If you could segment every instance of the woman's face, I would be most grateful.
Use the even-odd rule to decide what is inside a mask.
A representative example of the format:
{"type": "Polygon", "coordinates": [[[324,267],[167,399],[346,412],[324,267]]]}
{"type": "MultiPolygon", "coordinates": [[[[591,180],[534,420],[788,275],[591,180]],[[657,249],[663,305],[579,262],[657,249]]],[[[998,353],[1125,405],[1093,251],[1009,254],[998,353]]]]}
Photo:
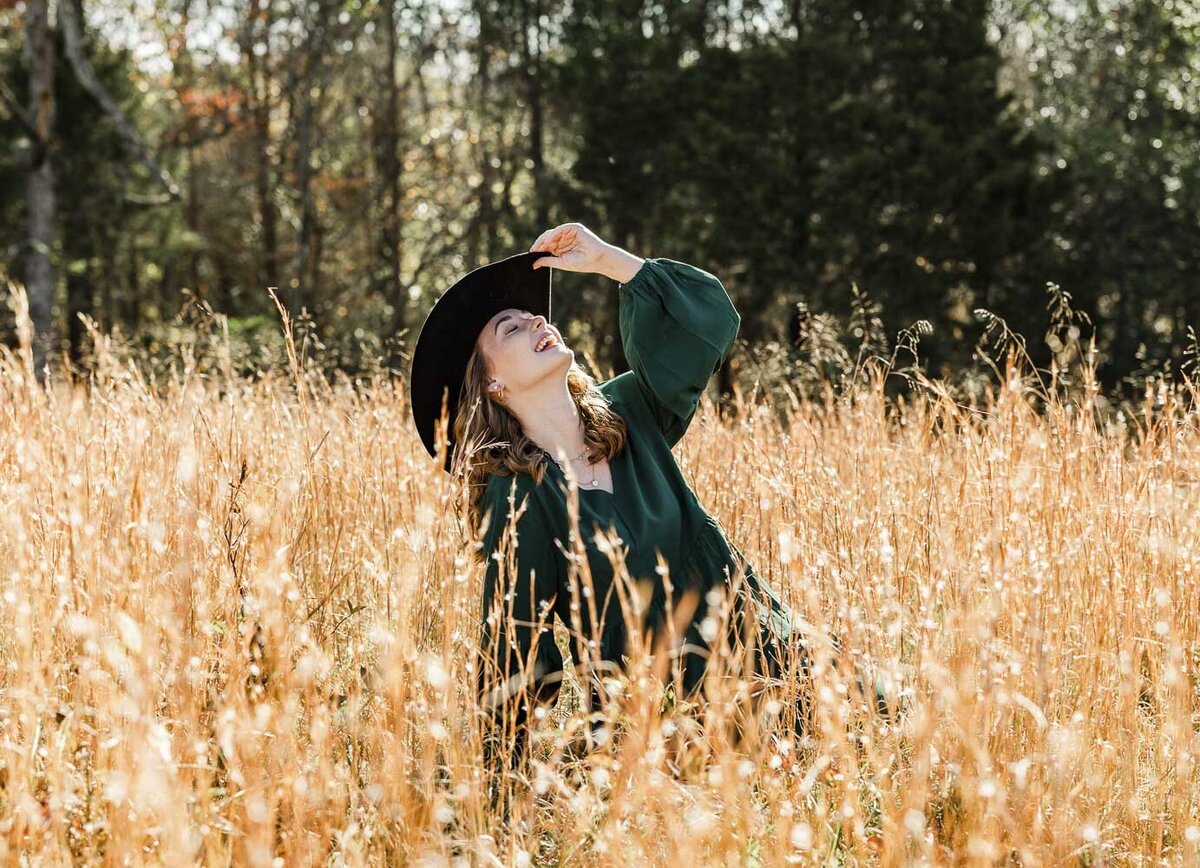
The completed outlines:
{"type": "Polygon", "coordinates": [[[555,379],[561,381],[574,358],[573,351],[564,345],[558,331],[542,317],[521,309],[509,308],[495,314],[480,332],[477,342],[487,360],[490,372],[488,391],[494,395],[503,387],[507,390],[507,397],[535,389],[544,381],[555,379]],[[551,335],[552,341],[539,352],[537,348],[544,335],[551,335]]]}

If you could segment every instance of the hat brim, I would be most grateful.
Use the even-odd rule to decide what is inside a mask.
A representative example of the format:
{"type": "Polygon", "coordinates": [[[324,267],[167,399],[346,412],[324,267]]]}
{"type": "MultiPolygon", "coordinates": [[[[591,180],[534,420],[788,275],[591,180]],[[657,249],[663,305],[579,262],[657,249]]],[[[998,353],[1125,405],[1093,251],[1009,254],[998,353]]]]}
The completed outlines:
{"type": "Polygon", "coordinates": [[[411,409],[419,436],[431,457],[437,458],[436,429],[444,401],[447,409],[447,447],[443,469],[450,472],[456,444],[452,427],[456,415],[467,364],[482,329],[495,314],[507,308],[518,308],[551,319],[551,267],[533,268],[532,262],[550,254],[547,250],[519,254],[481,266],[462,277],[436,301],[421,327],[414,351],[409,380],[411,409]]]}

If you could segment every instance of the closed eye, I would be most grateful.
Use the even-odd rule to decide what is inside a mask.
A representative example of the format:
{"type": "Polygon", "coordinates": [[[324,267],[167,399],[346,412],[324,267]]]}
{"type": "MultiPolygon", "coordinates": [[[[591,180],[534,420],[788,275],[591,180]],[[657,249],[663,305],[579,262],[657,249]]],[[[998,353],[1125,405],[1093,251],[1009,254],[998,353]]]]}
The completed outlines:
{"type": "Polygon", "coordinates": [[[507,331],[506,330],[506,334],[510,334],[516,331],[519,327],[514,325],[512,328],[507,331]]]}

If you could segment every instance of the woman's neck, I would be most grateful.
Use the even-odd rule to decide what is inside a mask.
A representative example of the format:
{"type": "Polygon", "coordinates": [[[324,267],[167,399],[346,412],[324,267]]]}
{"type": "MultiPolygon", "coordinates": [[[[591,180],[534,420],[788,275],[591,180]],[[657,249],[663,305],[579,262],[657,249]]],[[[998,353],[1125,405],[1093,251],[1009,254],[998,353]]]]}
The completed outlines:
{"type": "Polygon", "coordinates": [[[572,397],[564,379],[559,387],[526,396],[520,404],[514,403],[513,409],[518,418],[527,437],[549,454],[561,461],[575,459],[586,449],[584,425],[576,403],[572,397]]]}

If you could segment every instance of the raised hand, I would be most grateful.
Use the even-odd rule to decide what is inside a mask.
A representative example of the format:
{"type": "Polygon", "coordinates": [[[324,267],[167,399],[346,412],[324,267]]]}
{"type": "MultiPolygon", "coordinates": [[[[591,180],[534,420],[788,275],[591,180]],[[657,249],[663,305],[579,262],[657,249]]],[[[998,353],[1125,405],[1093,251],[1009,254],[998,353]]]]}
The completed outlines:
{"type": "Polygon", "coordinates": [[[602,274],[622,282],[628,281],[638,270],[644,260],[620,248],[605,242],[581,223],[572,222],[559,225],[542,233],[530,248],[530,252],[545,251],[553,255],[541,257],[533,262],[532,268],[551,267],[568,271],[602,274]]]}
{"type": "Polygon", "coordinates": [[[573,222],[559,225],[542,233],[530,248],[530,252],[547,251],[553,255],[534,260],[533,267],[553,267],[562,270],[578,272],[598,272],[608,253],[609,245],[581,223],[573,222]]]}

